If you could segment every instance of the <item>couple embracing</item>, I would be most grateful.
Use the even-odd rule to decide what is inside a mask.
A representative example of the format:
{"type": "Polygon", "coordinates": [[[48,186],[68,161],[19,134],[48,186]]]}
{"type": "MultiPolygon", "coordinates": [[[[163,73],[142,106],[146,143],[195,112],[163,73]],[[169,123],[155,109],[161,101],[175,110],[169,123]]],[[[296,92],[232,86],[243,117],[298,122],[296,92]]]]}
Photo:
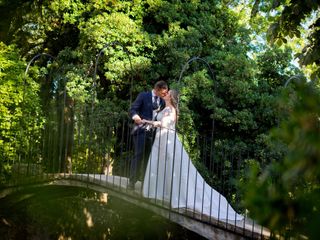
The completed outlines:
{"type": "Polygon", "coordinates": [[[134,155],[131,160],[129,182],[129,187],[134,189],[134,184],[138,180],[139,170],[143,168],[143,184],[142,193],[144,197],[155,200],[168,205],[172,208],[183,208],[220,219],[237,220],[243,219],[243,216],[236,213],[226,199],[226,198],[206,183],[191,161],[180,140],[175,130],[176,123],[179,111],[178,108],[178,92],[170,89],[165,81],[157,81],[151,91],[140,93],[130,108],[130,115],[135,124],[132,132],[134,147],[134,155]],[[147,163],[146,168],[144,163],[147,163]]]}

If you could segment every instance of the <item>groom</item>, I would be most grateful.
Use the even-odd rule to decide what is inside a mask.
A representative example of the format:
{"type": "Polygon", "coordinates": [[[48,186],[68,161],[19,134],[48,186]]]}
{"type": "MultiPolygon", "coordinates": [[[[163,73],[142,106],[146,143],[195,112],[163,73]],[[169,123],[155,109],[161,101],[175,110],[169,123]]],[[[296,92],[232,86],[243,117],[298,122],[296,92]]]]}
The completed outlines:
{"type": "Polygon", "coordinates": [[[134,127],[132,131],[134,148],[134,155],[131,160],[129,178],[129,188],[134,189],[134,186],[139,176],[139,171],[142,167],[141,175],[144,176],[145,166],[150,152],[154,137],[154,131],[150,129],[146,125],[142,123],[142,120],[155,120],[157,113],[165,107],[165,101],[161,98],[167,95],[168,91],[168,86],[165,81],[159,80],[161,81],[156,82],[153,89],[147,92],[142,92],[138,95],[136,99],[132,104],[130,110],[130,116],[134,122],[134,127]]]}

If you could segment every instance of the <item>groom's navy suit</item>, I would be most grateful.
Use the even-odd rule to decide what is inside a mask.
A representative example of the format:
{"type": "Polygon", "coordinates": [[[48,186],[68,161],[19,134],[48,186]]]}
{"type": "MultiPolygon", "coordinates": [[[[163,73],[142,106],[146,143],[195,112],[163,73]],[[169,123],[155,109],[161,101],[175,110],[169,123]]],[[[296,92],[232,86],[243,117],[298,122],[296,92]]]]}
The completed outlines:
{"type": "MultiPolygon", "coordinates": [[[[139,177],[143,178],[145,170],[148,157],[150,152],[154,137],[154,132],[152,129],[148,130],[145,125],[141,124],[139,125],[135,124],[132,131],[134,147],[134,155],[131,160],[130,169],[130,182],[132,183],[136,182],[139,177]],[[139,175],[139,170],[142,172],[139,175]]],[[[153,117],[154,106],[152,98],[152,91],[143,92],[138,95],[136,99],[132,104],[130,110],[130,115],[131,119],[134,115],[139,115],[141,119],[150,120],[154,120],[153,117]]],[[[162,110],[164,108],[165,104],[164,100],[160,98],[160,105],[158,110],[162,110]]]]}

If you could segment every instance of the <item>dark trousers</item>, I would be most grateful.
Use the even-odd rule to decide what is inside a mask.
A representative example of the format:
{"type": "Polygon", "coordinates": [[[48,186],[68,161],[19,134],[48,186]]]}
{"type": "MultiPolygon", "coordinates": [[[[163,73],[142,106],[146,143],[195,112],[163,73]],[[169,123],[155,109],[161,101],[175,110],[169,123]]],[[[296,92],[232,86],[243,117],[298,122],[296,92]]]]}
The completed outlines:
{"type": "Polygon", "coordinates": [[[130,169],[130,173],[129,178],[131,182],[135,182],[138,180],[143,180],[149,156],[152,146],[155,134],[155,131],[153,130],[146,131],[145,129],[140,129],[135,133],[133,134],[134,154],[132,159],[131,160],[130,169]]]}

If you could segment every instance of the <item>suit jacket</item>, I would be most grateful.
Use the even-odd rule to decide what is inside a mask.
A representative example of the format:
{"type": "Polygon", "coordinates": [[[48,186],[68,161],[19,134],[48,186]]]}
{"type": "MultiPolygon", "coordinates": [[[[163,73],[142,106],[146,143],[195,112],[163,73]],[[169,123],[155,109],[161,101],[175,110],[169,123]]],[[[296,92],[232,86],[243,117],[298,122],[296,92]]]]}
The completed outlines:
{"type": "MultiPolygon", "coordinates": [[[[138,95],[136,99],[132,104],[130,110],[130,115],[131,119],[134,115],[138,115],[143,119],[148,120],[152,120],[153,114],[152,94],[151,90],[147,92],[142,92],[138,95]]],[[[163,99],[161,97],[160,100],[160,110],[161,110],[165,107],[165,103],[163,99]]],[[[134,133],[136,131],[138,126],[135,126],[135,128],[133,130],[134,133]]]]}

